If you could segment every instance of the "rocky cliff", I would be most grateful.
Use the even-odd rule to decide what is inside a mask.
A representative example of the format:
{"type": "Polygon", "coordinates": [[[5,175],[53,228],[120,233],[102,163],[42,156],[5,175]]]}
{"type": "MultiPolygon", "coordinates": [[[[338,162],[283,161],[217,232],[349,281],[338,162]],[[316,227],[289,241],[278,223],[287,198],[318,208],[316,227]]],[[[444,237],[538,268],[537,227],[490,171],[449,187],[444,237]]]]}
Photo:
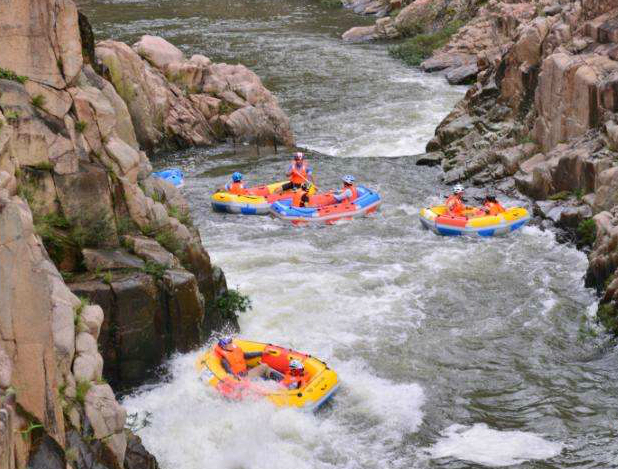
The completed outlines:
{"type": "Polygon", "coordinates": [[[573,233],[579,245],[592,243],[587,283],[604,293],[599,312],[609,326],[618,330],[615,319],[618,284],[615,273],[618,262],[618,81],[618,4],[617,0],[597,1],[518,1],[502,2],[490,0],[467,25],[456,34],[449,43],[423,64],[426,70],[453,69],[469,64],[478,78],[465,97],[439,126],[427,149],[432,156],[424,161],[441,162],[446,183],[461,181],[480,187],[492,185],[505,192],[524,195],[533,199],[536,213],[546,220],[573,233]]]}
{"type": "Polygon", "coordinates": [[[149,176],[152,170],[145,151],[158,147],[208,144],[229,137],[240,140],[292,144],[288,120],[257,76],[244,67],[213,64],[203,55],[186,60],[178,49],[160,39],[146,36],[133,48],[106,40],[95,47],[90,27],[71,0],[6,0],[0,3],[0,450],[2,468],[155,468],[156,463],[136,438],[124,429],[126,416],[112,389],[141,383],[174,350],[186,351],[200,344],[216,328],[236,325],[236,315],[222,307],[228,294],[222,270],[212,266],[197,229],[193,226],[187,204],[175,187],[149,176]]]}

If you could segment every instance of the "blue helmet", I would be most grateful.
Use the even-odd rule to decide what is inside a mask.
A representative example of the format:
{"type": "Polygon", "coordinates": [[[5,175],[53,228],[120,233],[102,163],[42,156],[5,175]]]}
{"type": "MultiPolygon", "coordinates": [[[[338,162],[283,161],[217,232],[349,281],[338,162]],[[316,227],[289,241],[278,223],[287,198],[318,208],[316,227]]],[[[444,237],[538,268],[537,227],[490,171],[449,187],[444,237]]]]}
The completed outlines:
{"type": "Polygon", "coordinates": [[[218,341],[218,345],[222,348],[225,348],[233,343],[233,341],[232,339],[228,337],[229,338],[223,338],[218,341]]]}
{"type": "Polygon", "coordinates": [[[353,184],[353,183],[355,180],[355,178],[351,175],[346,175],[342,177],[342,181],[346,184],[353,184]]]}
{"type": "Polygon", "coordinates": [[[239,182],[242,180],[243,176],[240,172],[234,172],[232,176],[232,180],[235,182],[239,182]]]}

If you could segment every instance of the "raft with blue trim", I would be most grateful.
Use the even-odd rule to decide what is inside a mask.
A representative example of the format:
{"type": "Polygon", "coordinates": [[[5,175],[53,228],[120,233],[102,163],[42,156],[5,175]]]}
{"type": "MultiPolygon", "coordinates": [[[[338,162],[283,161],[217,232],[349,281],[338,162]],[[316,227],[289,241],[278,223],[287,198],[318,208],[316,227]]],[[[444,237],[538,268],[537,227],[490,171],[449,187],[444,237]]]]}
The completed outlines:
{"type": "MultiPolygon", "coordinates": [[[[247,189],[249,194],[243,195],[239,195],[224,191],[220,191],[212,195],[211,202],[213,210],[220,212],[248,215],[264,215],[268,214],[272,204],[279,200],[291,200],[295,191],[292,190],[281,193],[275,193],[275,191],[288,181],[283,181],[265,185],[259,186],[247,189]]],[[[309,191],[310,195],[316,192],[313,185],[309,191]]]]}
{"type": "Polygon", "coordinates": [[[276,381],[261,379],[251,380],[247,377],[241,378],[234,376],[225,370],[219,357],[214,351],[214,347],[202,355],[198,357],[195,365],[202,382],[212,387],[225,397],[234,400],[239,400],[255,398],[266,398],[279,407],[293,407],[308,411],[315,411],[332,397],[339,387],[337,374],[324,363],[318,359],[306,354],[282,347],[270,344],[234,339],[233,343],[242,349],[244,353],[261,352],[258,357],[247,359],[247,365],[249,369],[253,368],[261,364],[266,364],[271,369],[283,375],[289,373],[289,364],[291,360],[298,360],[302,362],[309,377],[305,385],[297,389],[288,389],[278,385],[276,381]]]}
{"type": "Polygon", "coordinates": [[[184,187],[184,175],[181,169],[175,168],[171,168],[164,170],[151,173],[154,177],[165,180],[165,181],[169,182],[178,188],[184,187]]]}
{"type": "Polygon", "coordinates": [[[464,216],[454,216],[446,214],[446,207],[443,205],[421,209],[420,214],[420,220],[423,226],[441,235],[453,236],[464,235],[492,236],[503,235],[516,230],[522,227],[530,221],[531,217],[529,213],[525,208],[517,207],[506,209],[505,212],[495,215],[485,215],[477,216],[478,209],[470,208],[464,212],[464,216]]]}
{"type": "MultiPolygon", "coordinates": [[[[290,200],[274,202],[270,210],[272,216],[297,224],[318,223],[333,224],[341,220],[346,220],[366,215],[376,211],[381,203],[381,199],[378,193],[363,186],[357,186],[358,197],[351,202],[347,202],[325,205],[321,205],[314,207],[293,207],[290,200]]],[[[330,197],[327,195],[318,196],[315,197],[330,197]]]]}

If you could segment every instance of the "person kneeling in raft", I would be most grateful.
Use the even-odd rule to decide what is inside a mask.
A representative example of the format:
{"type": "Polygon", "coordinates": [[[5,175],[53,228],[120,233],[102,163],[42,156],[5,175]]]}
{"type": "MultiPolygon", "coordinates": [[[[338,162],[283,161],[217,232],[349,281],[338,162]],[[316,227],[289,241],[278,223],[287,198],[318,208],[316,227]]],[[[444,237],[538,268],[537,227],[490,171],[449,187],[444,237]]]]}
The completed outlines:
{"type": "Polygon", "coordinates": [[[250,379],[261,377],[267,379],[277,379],[271,377],[275,373],[280,380],[283,376],[275,370],[273,370],[265,364],[260,364],[253,368],[249,369],[246,360],[263,356],[261,352],[249,352],[245,353],[241,348],[234,344],[232,338],[224,338],[219,340],[214,350],[216,355],[220,357],[223,368],[229,373],[240,378],[246,377],[250,379]]]}
{"type": "Polygon", "coordinates": [[[243,175],[239,172],[234,172],[232,175],[232,181],[227,183],[221,190],[223,190],[236,195],[246,195],[250,192],[245,188],[243,181],[242,183],[243,175]]]}
{"type": "Polygon", "coordinates": [[[506,211],[506,210],[496,199],[495,195],[491,194],[487,194],[484,199],[483,203],[483,207],[480,209],[483,213],[485,215],[495,216],[506,211]]]}
{"type": "Polygon", "coordinates": [[[346,175],[341,178],[344,184],[342,189],[334,193],[325,194],[321,195],[309,196],[310,185],[307,182],[302,185],[300,190],[296,191],[292,200],[292,206],[297,207],[312,207],[330,205],[345,202],[349,203],[355,200],[358,196],[358,192],[354,184],[355,178],[350,175],[346,175]]]}
{"type": "Polygon", "coordinates": [[[248,368],[246,360],[261,357],[263,352],[249,352],[245,353],[242,349],[234,344],[231,338],[224,338],[219,340],[215,349],[215,354],[220,357],[223,368],[229,373],[239,378],[245,378],[252,379],[257,378],[270,379],[278,382],[283,387],[287,389],[298,389],[305,385],[310,377],[301,361],[294,359],[290,361],[289,365],[290,373],[285,375],[271,368],[267,365],[262,363],[248,370],[248,368]]]}

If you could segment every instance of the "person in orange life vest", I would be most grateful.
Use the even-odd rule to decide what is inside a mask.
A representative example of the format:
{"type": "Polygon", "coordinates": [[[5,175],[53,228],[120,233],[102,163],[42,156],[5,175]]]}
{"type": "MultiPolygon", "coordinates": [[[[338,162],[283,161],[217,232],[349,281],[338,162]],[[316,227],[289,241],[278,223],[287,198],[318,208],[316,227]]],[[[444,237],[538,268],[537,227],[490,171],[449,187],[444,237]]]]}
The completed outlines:
{"type": "Polygon", "coordinates": [[[283,377],[279,382],[284,388],[293,390],[294,389],[299,389],[306,385],[309,380],[310,376],[305,370],[302,362],[296,359],[292,359],[289,364],[290,372],[283,377]]]}
{"type": "Polygon", "coordinates": [[[309,197],[308,192],[311,186],[307,183],[303,183],[300,189],[295,191],[292,200],[292,207],[305,207],[309,202],[309,197]]]}
{"type": "Polygon", "coordinates": [[[445,203],[447,212],[448,215],[457,216],[463,216],[463,212],[467,209],[462,200],[464,192],[464,188],[461,184],[457,184],[453,190],[453,194],[447,198],[445,203]]]}
{"type": "Polygon", "coordinates": [[[350,175],[346,175],[341,178],[344,184],[342,190],[339,191],[333,194],[333,196],[338,203],[345,202],[352,203],[358,196],[358,192],[354,184],[355,178],[350,175]]]}
{"type": "Polygon", "coordinates": [[[489,194],[485,197],[482,209],[486,214],[491,216],[495,216],[506,211],[504,207],[499,203],[494,195],[489,194]]]}
{"type": "Polygon", "coordinates": [[[233,194],[239,195],[243,195],[247,194],[247,190],[244,185],[242,181],[243,175],[239,172],[234,172],[232,176],[232,182],[227,183],[224,188],[227,191],[233,194]]]}
{"type": "Polygon", "coordinates": [[[286,174],[289,178],[289,182],[281,186],[280,191],[285,191],[293,189],[297,189],[301,187],[303,183],[309,182],[314,183],[313,172],[312,168],[306,163],[304,155],[301,151],[294,154],[294,160],[290,165],[286,174]]]}
{"type": "Polygon", "coordinates": [[[266,378],[271,378],[271,373],[275,371],[270,369],[265,363],[252,368],[248,368],[246,360],[263,356],[261,352],[244,352],[241,348],[234,344],[231,338],[220,339],[215,347],[215,354],[221,359],[221,363],[226,372],[240,378],[244,377],[253,378],[261,377],[266,378]]]}

